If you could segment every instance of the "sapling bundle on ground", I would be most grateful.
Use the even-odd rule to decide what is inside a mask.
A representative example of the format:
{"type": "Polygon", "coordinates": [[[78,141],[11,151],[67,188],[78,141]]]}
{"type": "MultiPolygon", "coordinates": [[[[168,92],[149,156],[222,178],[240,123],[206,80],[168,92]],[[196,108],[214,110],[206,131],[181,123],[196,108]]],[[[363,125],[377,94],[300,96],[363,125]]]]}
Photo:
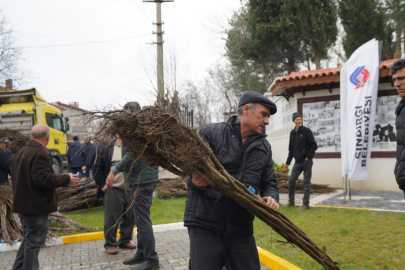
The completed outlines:
{"type": "MultiPolygon", "coordinates": [[[[22,239],[22,226],[18,214],[12,212],[13,194],[11,185],[7,184],[8,185],[0,185],[0,242],[5,242],[11,245],[12,244],[22,239]]],[[[87,231],[92,231],[92,229],[84,226],[69,218],[57,212],[49,213],[49,222],[53,221],[58,224],[62,225],[64,227],[55,227],[49,226],[48,230],[48,234],[47,238],[51,239],[56,236],[52,232],[63,232],[65,233],[74,232],[80,229],[87,231]]]]}
{"type": "Polygon", "coordinates": [[[200,137],[195,130],[180,122],[176,116],[160,107],[147,107],[141,110],[133,112],[120,110],[107,112],[93,112],[95,119],[101,119],[100,134],[119,134],[128,150],[132,152],[136,160],[140,158],[152,165],[158,165],[177,175],[186,176],[196,173],[217,189],[225,195],[232,198],[268,225],[275,231],[291,243],[296,245],[327,269],[339,269],[336,263],[320,248],[307,237],[305,233],[296,226],[283,214],[268,207],[262,199],[248,190],[243,184],[233,178],[221,165],[210,148],[200,137]]]}

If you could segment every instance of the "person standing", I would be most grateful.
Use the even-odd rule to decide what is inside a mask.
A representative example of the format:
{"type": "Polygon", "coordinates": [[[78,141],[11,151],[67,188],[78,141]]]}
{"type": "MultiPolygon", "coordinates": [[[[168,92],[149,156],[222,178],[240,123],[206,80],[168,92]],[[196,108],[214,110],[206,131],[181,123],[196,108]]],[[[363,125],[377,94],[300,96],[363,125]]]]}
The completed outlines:
{"type": "Polygon", "coordinates": [[[83,145],[82,146],[83,149],[82,154],[84,156],[85,164],[83,165],[82,169],[83,173],[86,177],[90,177],[90,168],[89,170],[83,169],[86,165],[86,169],[87,168],[86,163],[89,157],[90,152],[92,145],[88,137],[84,137],[83,141],[84,141],[83,145]]]}
{"type": "Polygon", "coordinates": [[[291,207],[295,206],[295,196],[296,182],[300,174],[304,171],[304,193],[303,202],[299,209],[310,209],[309,205],[311,182],[313,160],[313,157],[318,146],[314,138],[312,131],[308,128],[303,126],[303,120],[301,114],[295,112],[292,119],[295,125],[295,127],[290,133],[289,151],[287,160],[285,166],[285,170],[288,170],[293,157],[296,160],[289,179],[289,202],[283,207],[291,207]]]}
{"type": "MultiPolygon", "coordinates": [[[[133,198],[135,192],[138,191],[136,198],[135,197],[134,210],[135,224],[137,228],[137,250],[133,257],[124,261],[123,264],[128,265],[132,265],[139,264],[132,270],[151,270],[160,268],[158,255],[156,251],[156,247],[150,215],[150,210],[152,203],[152,197],[158,181],[158,166],[149,166],[145,161],[141,160],[135,163],[135,158],[130,152],[124,151],[124,155],[122,159],[111,171],[107,179],[110,186],[118,173],[123,172],[128,185],[131,185],[131,198],[133,198]]],[[[141,108],[138,102],[129,102],[124,106],[124,110],[136,111],[142,109],[141,108]]]]}
{"type": "Polygon", "coordinates": [[[7,159],[7,157],[4,151],[6,148],[6,141],[1,139],[0,140],[0,185],[4,185],[8,183],[9,181],[8,176],[11,172],[10,165],[7,159]]]}
{"type": "Polygon", "coordinates": [[[4,150],[4,152],[6,156],[9,166],[14,155],[14,153],[10,150],[11,142],[10,140],[5,140],[6,144],[6,146],[4,150]]]}
{"type": "MultiPolygon", "coordinates": [[[[212,187],[204,180],[195,173],[187,181],[187,195],[184,224],[188,229],[190,244],[190,265],[192,270],[221,270],[224,265],[227,269],[238,270],[260,270],[260,265],[256,243],[253,234],[253,225],[254,215],[247,210],[233,199],[223,195],[220,191],[212,187]]],[[[275,210],[279,209],[279,195],[273,167],[271,147],[264,133],[265,126],[269,124],[269,117],[277,112],[277,107],[273,102],[257,92],[247,91],[240,98],[238,106],[238,115],[230,117],[227,122],[206,125],[201,128],[199,133],[213,151],[218,160],[222,164],[229,174],[242,183],[252,192],[259,195],[267,205],[275,210]]]]}
{"type": "Polygon", "coordinates": [[[397,107],[395,112],[396,116],[396,125],[397,133],[396,138],[397,142],[396,157],[396,162],[394,172],[397,183],[400,189],[404,191],[405,195],[405,158],[403,154],[405,147],[405,83],[405,59],[400,59],[395,62],[391,65],[390,72],[395,87],[401,99],[397,107]]]}
{"type": "Polygon", "coordinates": [[[104,228],[105,242],[104,246],[107,254],[113,255],[118,253],[118,247],[125,249],[135,249],[137,246],[131,243],[133,236],[133,231],[135,223],[134,213],[131,207],[131,187],[126,183],[123,172],[118,174],[111,180],[110,186],[107,185],[106,180],[112,168],[122,160],[122,142],[117,133],[114,139],[112,139],[108,147],[106,147],[96,161],[93,167],[94,175],[94,179],[98,186],[97,198],[101,198],[104,197],[103,208],[104,206],[104,228]],[[120,237],[117,243],[117,227],[114,227],[120,218],[120,237]]]}
{"type": "Polygon", "coordinates": [[[71,174],[55,175],[52,169],[52,164],[46,148],[50,138],[50,132],[49,127],[43,124],[36,124],[31,130],[31,138],[23,148],[16,154],[11,163],[11,173],[13,196],[12,212],[19,214],[22,226],[23,240],[19,249],[12,270],[23,269],[39,269],[38,254],[40,249],[45,243],[48,231],[48,223],[49,213],[57,211],[56,192],[54,188],[78,184],[80,179],[71,174]]]}
{"type": "Polygon", "coordinates": [[[77,136],[73,136],[73,143],[69,145],[69,148],[67,154],[68,161],[70,165],[72,173],[74,174],[78,173],[78,178],[80,178],[83,176],[83,172],[82,168],[85,164],[86,158],[84,152],[84,147],[79,141],[79,137],[77,136]]]}
{"type": "Polygon", "coordinates": [[[93,177],[93,169],[94,163],[97,157],[98,156],[99,156],[101,152],[105,147],[100,143],[99,142],[97,138],[93,138],[93,143],[89,151],[88,152],[85,165],[82,168],[83,171],[88,171],[89,173],[89,177],[93,177]]]}

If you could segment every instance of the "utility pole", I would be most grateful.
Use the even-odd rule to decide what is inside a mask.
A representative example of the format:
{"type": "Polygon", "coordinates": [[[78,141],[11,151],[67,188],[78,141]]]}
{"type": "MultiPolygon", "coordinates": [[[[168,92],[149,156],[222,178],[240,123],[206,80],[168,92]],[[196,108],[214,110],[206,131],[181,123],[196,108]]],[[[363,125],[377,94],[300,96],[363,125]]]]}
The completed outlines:
{"type": "Polygon", "coordinates": [[[163,61],[163,36],[164,32],[162,30],[162,25],[163,23],[161,19],[161,4],[165,2],[174,2],[174,0],[143,0],[143,2],[151,2],[156,3],[156,23],[152,23],[156,25],[156,32],[152,33],[157,35],[157,41],[151,44],[157,44],[157,86],[158,90],[157,97],[157,105],[164,106],[164,84],[163,61]]]}

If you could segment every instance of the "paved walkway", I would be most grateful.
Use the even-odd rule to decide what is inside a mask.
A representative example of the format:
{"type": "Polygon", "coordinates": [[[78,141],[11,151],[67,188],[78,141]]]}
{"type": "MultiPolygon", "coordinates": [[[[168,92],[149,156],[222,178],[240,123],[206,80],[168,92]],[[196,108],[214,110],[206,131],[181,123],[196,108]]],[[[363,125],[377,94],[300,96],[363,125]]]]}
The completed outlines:
{"type": "MultiPolygon", "coordinates": [[[[92,241],[46,247],[41,249],[39,256],[40,265],[40,269],[46,270],[55,269],[73,270],[82,269],[131,269],[131,266],[122,265],[123,261],[133,256],[136,250],[124,250],[120,249],[118,255],[106,255],[103,245],[105,240],[99,240],[97,241],[92,241]]],[[[166,270],[175,270],[188,269],[189,249],[189,243],[187,229],[181,229],[165,232],[161,232],[155,233],[156,241],[156,246],[160,261],[161,269],[166,270]]],[[[9,251],[7,252],[0,252],[0,269],[11,270],[17,251],[9,251]]],[[[262,266],[262,270],[267,270],[266,266],[262,266]]]]}

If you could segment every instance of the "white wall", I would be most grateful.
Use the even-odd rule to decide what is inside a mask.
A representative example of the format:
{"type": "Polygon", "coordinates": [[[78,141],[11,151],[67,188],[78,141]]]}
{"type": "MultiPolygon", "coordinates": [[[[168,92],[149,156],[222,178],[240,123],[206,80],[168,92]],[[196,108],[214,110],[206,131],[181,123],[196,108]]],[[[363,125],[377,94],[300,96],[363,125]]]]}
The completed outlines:
{"type": "MultiPolygon", "coordinates": [[[[369,170],[368,179],[360,181],[352,181],[351,188],[359,190],[399,191],[393,172],[395,163],[395,158],[371,158],[369,170]]],[[[287,124],[283,124],[281,119],[292,112],[290,111],[283,113],[281,108],[287,101],[282,97],[273,97],[272,99],[278,107],[278,113],[270,118],[273,123],[272,130],[269,127],[266,131],[270,143],[272,147],[273,159],[277,164],[285,163],[288,155],[289,134],[286,136],[272,137],[273,131],[282,128],[286,126],[291,127],[287,124]]],[[[341,158],[314,158],[313,172],[311,182],[317,184],[325,184],[337,188],[342,188],[343,183],[341,173],[341,158]]],[[[296,93],[294,97],[295,103],[295,107],[292,111],[297,111],[297,100],[302,98],[337,95],[340,93],[339,88],[334,88],[331,95],[328,90],[311,91],[306,92],[304,97],[301,93],[296,93]]],[[[390,83],[379,84],[379,90],[384,90],[393,89],[390,83]]],[[[299,179],[303,179],[302,173],[299,179]]],[[[293,159],[291,165],[295,164],[293,159]]],[[[293,124],[290,129],[293,128],[293,124]]]]}

